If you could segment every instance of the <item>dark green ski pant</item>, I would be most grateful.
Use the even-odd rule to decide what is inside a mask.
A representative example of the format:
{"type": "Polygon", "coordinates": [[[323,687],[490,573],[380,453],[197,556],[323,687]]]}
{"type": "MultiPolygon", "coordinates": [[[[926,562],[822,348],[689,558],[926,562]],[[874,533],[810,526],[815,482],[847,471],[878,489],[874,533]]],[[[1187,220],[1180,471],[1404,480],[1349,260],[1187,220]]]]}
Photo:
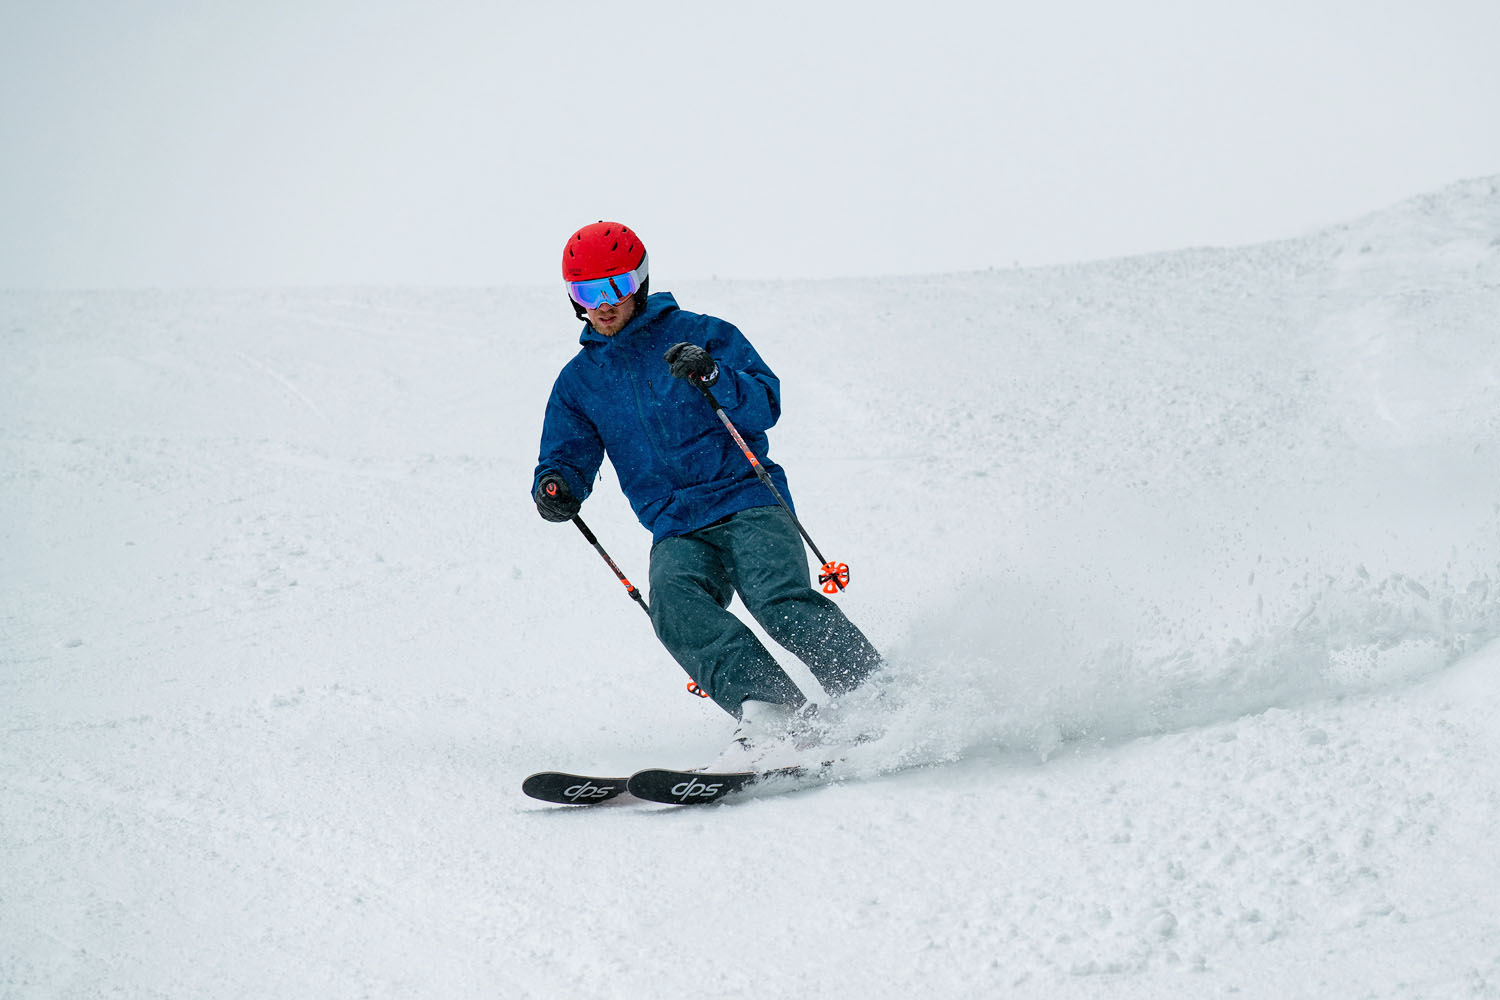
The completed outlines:
{"type": "Polygon", "coordinates": [[[833,602],[812,586],[807,557],[796,525],[780,506],[747,509],[703,529],[657,542],[651,551],[649,604],[657,637],[695,682],[721,707],[737,717],[746,698],[800,706],[806,698],[753,632],[727,609],[735,592],[770,637],[804,662],[824,689],[834,696],[857,687],[880,663],[879,653],[833,602]]]}

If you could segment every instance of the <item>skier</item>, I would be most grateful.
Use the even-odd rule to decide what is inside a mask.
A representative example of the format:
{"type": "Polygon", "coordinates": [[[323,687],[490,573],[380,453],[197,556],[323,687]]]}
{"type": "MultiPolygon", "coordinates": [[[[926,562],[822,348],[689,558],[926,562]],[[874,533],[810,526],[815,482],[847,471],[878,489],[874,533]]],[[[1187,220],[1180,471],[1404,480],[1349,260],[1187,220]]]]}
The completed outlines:
{"type": "Polygon", "coordinates": [[[546,407],[532,495],[541,517],[551,522],[566,522],[580,511],[606,453],[638,520],[653,533],[649,577],[650,616],[657,636],[702,692],[739,721],[724,760],[748,765],[804,724],[813,707],[753,632],[727,609],[734,593],[772,638],[803,661],[830,696],[845,693],[860,685],[881,662],[876,650],[835,604],[813,587],[798,528],[740,451],[694,382],[711,390],[790,505],[785,472],[767,459],[767,431],[780,417],[779,381],[741,332],[722,319],[681,310],[671,293],[650,294],[647,250],[632,229],[602,220],[577,230],[565,245],[561,267],[574,313],[585,321],[579,353],[561,370],[546,407]]]}

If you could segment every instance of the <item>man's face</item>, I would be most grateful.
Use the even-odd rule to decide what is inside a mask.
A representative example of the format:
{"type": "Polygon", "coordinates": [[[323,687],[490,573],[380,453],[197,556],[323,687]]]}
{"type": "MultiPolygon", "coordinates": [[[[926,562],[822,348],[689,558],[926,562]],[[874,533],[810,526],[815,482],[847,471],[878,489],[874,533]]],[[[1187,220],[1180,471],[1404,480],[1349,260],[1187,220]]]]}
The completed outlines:
{"type": "Polygon", "coordinates": [[[603,303],[596,309],[584,310],[588,321],[595,331],[604,336],[613,336],[625,326],[634,315],[635,307],[635,296],[631,295],[622,300],[618,305],[603,303]]]}

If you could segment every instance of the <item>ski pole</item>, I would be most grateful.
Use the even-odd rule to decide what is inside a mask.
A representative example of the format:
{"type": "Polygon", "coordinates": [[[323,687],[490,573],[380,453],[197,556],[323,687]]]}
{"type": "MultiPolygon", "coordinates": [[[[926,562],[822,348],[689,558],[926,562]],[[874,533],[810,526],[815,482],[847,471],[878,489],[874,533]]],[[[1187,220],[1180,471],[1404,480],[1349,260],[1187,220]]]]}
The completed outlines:
{"type": "Polygon", "coordinates": [[[631,597],[649,616],[650,612],[649,607],[637,588],[632,584],[599,542],[596,537],[581,518],[575,514],[571,519],[587,540],[599,554],[625,587],[631,597]]]}
{"type": "Polygon", "coordinates": [[[689,379],[702,393],[751,465],[756,475],[790,517],[821,566],[818,580],[826,594],[844,590],[849,582],[849,569],[847,564],[831,562],[824,557],[773,481],[768,471],[764,468],[707,386],[695,379],[689,379]]]}
{"type": "MultiPolygon", "coordinates": [[[[596,537],[581,518],[575,514],[571,519],[587,540],[599,554],[625,587],[633,600],[650,616],[649,606],[638,590],[628,579],[598,541],[596,537]]],[[[703,699],[707,699],[711,696],[698,685],[696,681],[690,680],[686,687],[691,694],[703,699]]]]}

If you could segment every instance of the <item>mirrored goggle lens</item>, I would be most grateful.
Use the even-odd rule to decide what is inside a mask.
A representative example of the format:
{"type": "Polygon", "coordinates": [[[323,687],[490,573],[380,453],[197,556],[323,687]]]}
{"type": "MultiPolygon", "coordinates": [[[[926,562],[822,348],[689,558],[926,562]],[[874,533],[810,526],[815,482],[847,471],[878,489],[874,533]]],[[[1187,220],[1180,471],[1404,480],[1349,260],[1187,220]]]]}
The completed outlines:
{"type": "Polygon", "coordinates": [[[591,310],[605,303],[616,305],[639,290],[643,282],[646,269],[644,260],[642,266],[631,272],[604,278],[568,283],[569,296],[582,307],[591,310]]]}
{"type": "Polygon", "coordinates": [[[640,286],[634,271],[625,274],[604,278],[578,282],[572,282],[568,284],[569,293],[573,300],[586,309],[595,309],[605,303],[616,305],[637,291],[640,286]]]}

